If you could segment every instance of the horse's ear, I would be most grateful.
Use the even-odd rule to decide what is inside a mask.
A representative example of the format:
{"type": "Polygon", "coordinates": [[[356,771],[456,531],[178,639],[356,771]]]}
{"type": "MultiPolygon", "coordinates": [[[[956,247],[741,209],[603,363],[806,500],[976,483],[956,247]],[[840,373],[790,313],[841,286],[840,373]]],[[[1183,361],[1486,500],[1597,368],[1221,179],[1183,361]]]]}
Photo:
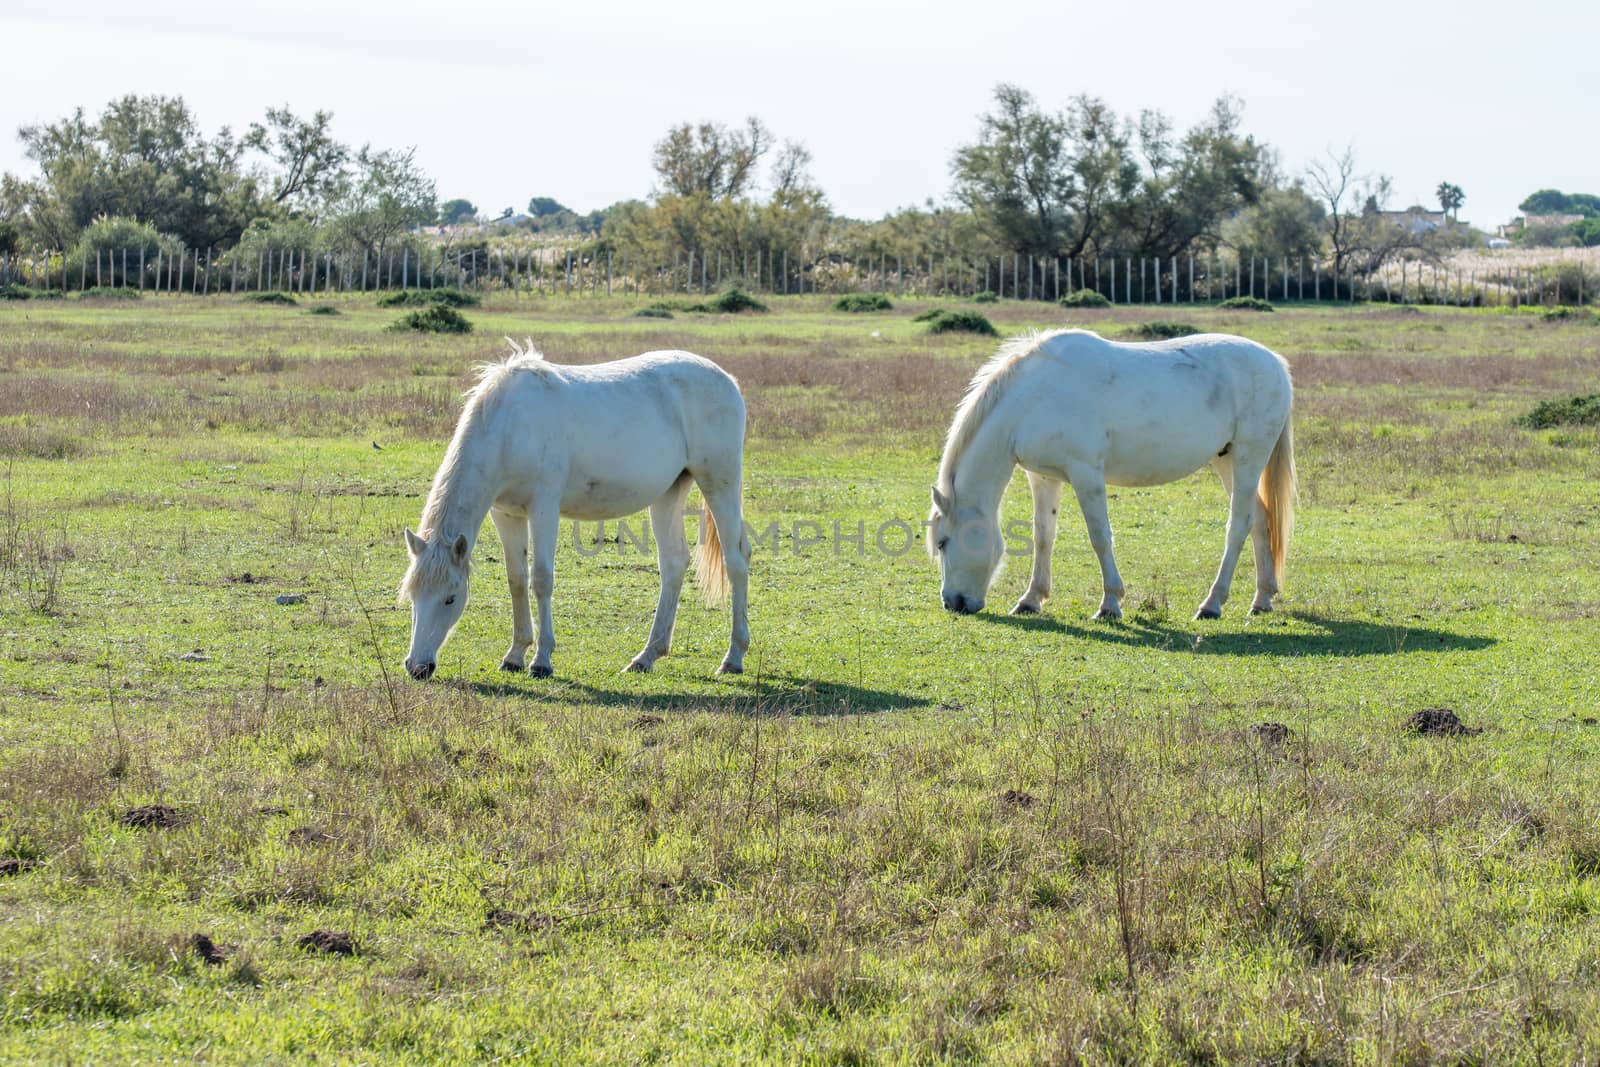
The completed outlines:
{"type": "Polygon", "coordinates": [[[950,499],[935,485],[931,489],[931,497],[933,508],[942,515],[948,515],[952,511],[950,499]]]}
{"type": "Polygon", "coordinates": [[[405,533],[405,540],[408,551],[412,557],[420,556],[426,548],[426,541],[407,527],[405,533]]]}
{"type": "Polygon", "coordinates": [[[468,541],[465,534],[459,534],[452,546],[452,556],[455,563],[460,564],[466,561],[468,555],[469,549],[468,541]]]}

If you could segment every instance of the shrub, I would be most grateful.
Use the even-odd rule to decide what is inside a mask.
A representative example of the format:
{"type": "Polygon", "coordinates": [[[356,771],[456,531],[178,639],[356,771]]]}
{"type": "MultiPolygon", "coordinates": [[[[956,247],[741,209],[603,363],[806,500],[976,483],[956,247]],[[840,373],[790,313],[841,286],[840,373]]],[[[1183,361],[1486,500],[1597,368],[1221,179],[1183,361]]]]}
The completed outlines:
{"type": "Polygon", "coordinates": [[[1259,312],[1274,312],[1275,308],[1269,301],[1253,296],[1243,295],[1226,299],[1219,304],[1219,308],[1233,310],[1245,310],[1259,312]]]}
{"type": "Polygon", "coordinates": [[[1575,319],[1593,320],[1591,312],[1585,308],[1560,305],[1543,309],[1540,316],[1546,321],[1563,321],[1575,319]]]}
{"type": "Polygon", "coordinates": [[[93,299],[138,300],[141,295],[135,290],[121,287],[101,286],[91,286],[78,294],[81,299],[93,299]]]}
{"type": "Polygon", "coordinates": [[[323,316],[336,316],[341,314],[338,308],[330,305],[315,305],[308,309],[308,314],[323,316]]]}
{"type": "Polygon", "coordinates": [[[246,302],[277,305],[295,306],[299,303],[294,297],[286,293],[274,291],[246,293],[242,298],[246,302]]]}
{"type": "Polygon", "coordinates": [[[1542,401],[1529,412],[1516,420],[1517,425],[1530,429],[1543,429],[1566,425],[1600,425],[1600,393],[1542,401]]]}
{"type": "Polygon", "coordinates": [[[746,311],[766,312],[768,306],[736,287],[726,291],[701,308],[720,313],[738,313],[746,311]]]}
{"type": "Polygon", "coordinates": [[[892,302],[885,295],[877,293],[858,293],[841,296],[834,304],[835,311],[858,313],[893,310],[892,302]]]}
{"type": "Polygon", "coordinates": [[[930,333],[966,332],[989,336],[998,336],[998,331],[986,317],[976,311],[943,309],[927,321],[930,333]]]}
{"type": "Polygon", "coordinates": [[[103,287],[137,285],[139,258],[143,252],[146,270],[154,270],[158,254],[168,258],[181,253],[182,247],[177,238],[160,233],[154,226],[130,218],[115,216],[99,218],[83,230],[76,245],[67,258],[65,266],[71,276],[95,279],[97,256],[100,263],[99,277],[103,287]],[[123,273],[123,255],[126,251],[127,277],[123,273]]]}
{"type": "Polygon", "coordinates": [[[1105,308],[1110,306],[1110,301],[1103,295],[1093,290],[1081,289],[1060,298],[1059,305],[1063,307],[1074,308],[1105,308]]]}
{"type": "Polygon", "coordinates": [[[403,306],[420,307],[439,305],[455,308],[480,306],[482,300],[476,295],[457,288],[442,287],[428,290],[405,290],[388,293],[378,297],[377,305],[381,307],[399,307],[403,306]]]}
{"type": "Polygon", "coordinates": [[[911,321],[919,323],[928,322],[943,315],[946,309],[938,307],[934,307],[926,310],[913,317],[911,321]]]}
{"type": "Polygon", "coordinates": [[[441,304],[433,304],[422,309],[410,312],[388,328],[398,332],[469,333],[472,329],[471,323],[455,309],[441,304]]]}
{"type": "Polygon", "coordinates": [[[976,294],[971,298],[973,302],[983,304],[996,303],[999,299],[993,291],[985,290],[976,294]]]}
{"type": "Polygon", "coordinates": [[[1147,340],[1164,340],[1196,334],[1201,332],[1191,324],[1171,321],[1150,321],[1134,327],[1133,334],[1147,340]]]}
{"type": "Polygon", "coordinates": [[[29,287],[16,283],[0,286],[0,300],[24,300],[31,299],[34,295],[34,291],[29,287]]]}
{"type": "Polygon", "coordinates": [[[639,309],[633,313],[633,317],[665,319],[670,319],[674,317],[672,312],[665,307],[658,305],[651,305],[639,309]]]}

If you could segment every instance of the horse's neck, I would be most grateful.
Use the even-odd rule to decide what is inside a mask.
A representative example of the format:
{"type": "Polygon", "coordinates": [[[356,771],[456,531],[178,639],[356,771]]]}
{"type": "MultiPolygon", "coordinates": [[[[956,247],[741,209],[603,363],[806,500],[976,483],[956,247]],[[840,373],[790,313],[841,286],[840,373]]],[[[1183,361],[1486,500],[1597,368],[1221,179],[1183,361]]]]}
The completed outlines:
{"type": "Polygon", "coordinates": [[[479,417],[466,427],[461,439],[453,443],[454,461],[436,489],[436,498],[429,504],[431,534],[453,539],[459,534],[465,534],[470,544],[475,544],[482,523],[499,491],[499,472],[495,458],[498,452],[486,438],[485,420],[479,417]]]}
{"type": "Polygon", "coordinates": [[[986,414],[977,430],[968,441],[954,468],[952,484],[956,499],[964,506],[971,505],[985,512],[996,511],[1016,463],[1013,444],[1013,419],[1015,414],[1006,398],[1001,398],[986,414]]]}

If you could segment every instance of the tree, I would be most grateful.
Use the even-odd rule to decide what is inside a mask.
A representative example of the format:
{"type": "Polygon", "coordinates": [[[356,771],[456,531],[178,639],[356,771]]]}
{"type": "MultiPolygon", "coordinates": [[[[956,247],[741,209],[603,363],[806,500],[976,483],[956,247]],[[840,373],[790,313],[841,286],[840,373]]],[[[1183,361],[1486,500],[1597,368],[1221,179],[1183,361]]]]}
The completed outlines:
{"type": "Polygon", "coordinates": [[[476,218],[479,209],[469,201],[460,197],[444,202],[438,209],[438,217],[440,222],[446,225],[453,225],[476,218]]]}
{"type": "Polygon", "coordinates": [[[981,115],[978,141],[957,149],[952,164],[956,198],[984,220],[1002,242],[1015,250],[1043,256],[1055,255],[1062,246],[1074,212],[1075,188],[1072,175],[1071,129],[1065,116],[1043,112],[1029,92],[1004,82],[994,88],[995,111],[981,115]]]}
{"type": "Polygon", "coordinates": [[[1223,241],[1237,250],[1263,252],[1275,257],[1284,256],[1297,261],[1303,258],[1315,258],[1321,251],[1327,212],[1323,205],[1308,193],[1298,180],[1287,184],[1274,184],[1263,192],[1257,202],[1226,223],[1222,231],[1223,241]]]}
{"type": "Polygon", "coordinates": [[[331,202],[330,210],[335,233],[382,257],[389,242],[414,227],[424,224],[435,217],[435,184],[415,163],[415,149],[376,151],[364,145],[356,154],[354,172],[344,180],[331,202]]]}
{"type": "Polygon", "coordinates": [[[1217,100],[1207,118],[1176,139],[1169,118],[1156,111],[1140,115],[1138,145],[1145,164],[1139,185],[1113,211],[1117,227],[1116,244],[1136,256],[1152,255],[1161,261],[1184,253],[1197,244],[1216,244],[1224,221],[1258,201],[1266,185],[1270,164],[1263,147],[1240,131],[1242,108],[1237,100],[1226,96],[1217,100]]]}
{"type": "Polygon", "coordinates": [[[1307,168],[1306,180],[1311,191],[1327,209],[1325,231],[1336,277],[1342,276],[1348,271],[1366,275],[1375,271],[1390,258],[1404,250],[1422,248],[1421,237],[1410,228],[1388,221],[1383,214],[1383,205],[1390,194],[1391,183],[1387,176],[1359,175],[1353,149],[1348,147],[1338,156],[1329,151],[1326,159],[1313,161],[1307,168]]]}
{"type": "Polygon", "coordinates": [[[1600,216],[1600,196],[1589,194],[1567,194],[1555,189],[1542,189],[1532,194],[1519,204],[1519,209],[1527,214],[1578,214],[1588,217],[1600,216]]]}
{"type": "Polygon", "coordinates": [[[240,169],[243,146],[225,126],[210,139],[201,133],[182,98],[127,95],[110,103],[96,120],[89,121],[82,109],[55,123],[22,127],[18,132],[27,156],[40,167],[40,178],[28,182],[7,175],[3,196],[35,243],[70,248],[82,229],[101,216],[120,216],[144,221],[192,246],[230,245],[264,206],[256,181],[240,169]]]}
{"type": "Polygon", "coordinates": [[[344,180],[349,148],[333,139],[329,130],[333,116],[331,112],[317,110],[310,119],[301,119],[285,107],[267,110],[266,123],[252,123],[244,140],[245,146],[265,153],[276,167],[276,172],[268,175],[271,202],[301,213],[315,213],[344,180]]]}
{"type": "Polygon", "coordinates": [[[556,200],[548,197],[532,197],[528,203],[528,214],[535,218],[542,218],[546,216],[558,214],[570,210],[556,200]]]}
{"type": "Polygon", "coordinates": [[[734,199],[746,192],[754,178],[756,167],[771,147],[772,135],[758,118],[751,116],[743,130],[731,130],[720,123],[706,122],[695,125],[684,123],[670,129],[667,135],[654,146],[652,162],[668,193],[680,196],[704,195],[712,200],[734,199]]]}
{"type": "Polygon", "coordinates": [[[1441,182],[1436,190],[1436,197],[1441,206],[1442,211],[1449,215],[1453,221],[1458,220],[1458,212],[1464,201],[1464,193],[1460,187],[1448,182],[1441,182]]]}

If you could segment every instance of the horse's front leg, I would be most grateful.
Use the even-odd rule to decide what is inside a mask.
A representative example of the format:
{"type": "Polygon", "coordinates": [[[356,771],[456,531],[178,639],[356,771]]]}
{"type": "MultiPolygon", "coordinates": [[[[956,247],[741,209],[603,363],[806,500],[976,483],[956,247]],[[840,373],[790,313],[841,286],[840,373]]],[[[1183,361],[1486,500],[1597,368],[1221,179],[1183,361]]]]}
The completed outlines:
{"type": "Polygon", "coordinates": [[[1103,472],[1097,469],[1072,472],[1071,482],[1084,518],[1091,545],[1098,559],[1102,575],[1103,599],[1094,619],[1116,619],[1122,616],[1121,602],[1125,592],[1125,587],[1116,566],[1113,549],[1113,538],[1108,516],[1106,490],[1103,472]]]}
{"type": "Polygon", "coordinates": [[[1033,502],[1033,570],[1029,587],[1011,611],[1013,615],[1036,614],[1041,610],[1042,603],[1051,596],[1051,563],[1053,548],[1056,539],[1059,507],[1064,487],[1060,481],[1028,471],[1028,476],[1033,502]]]}
{"type": "Polygon", "coordinates": [[[532,537],[532,587],[538,611],[538,628],[535,658],[528,672],[535,677],[548,677],[552,675],[551,657],[556,645],[553,628],[551,605],[553,591],[554,559],[559,533],[560,516],[558,507],[553,504],[530,510],[530,525],[532,537]]]}
{"type": "Polygon", "coordinates": [[[512,608],[513,641],[501,664],[503,670],[518,671],[523,670],[526,652],[535,638],[528,596],[528,559],[529,529],[527,516],[513,516],[494,508],[490,512],[503,548],[505,566],[512,608]]]}

